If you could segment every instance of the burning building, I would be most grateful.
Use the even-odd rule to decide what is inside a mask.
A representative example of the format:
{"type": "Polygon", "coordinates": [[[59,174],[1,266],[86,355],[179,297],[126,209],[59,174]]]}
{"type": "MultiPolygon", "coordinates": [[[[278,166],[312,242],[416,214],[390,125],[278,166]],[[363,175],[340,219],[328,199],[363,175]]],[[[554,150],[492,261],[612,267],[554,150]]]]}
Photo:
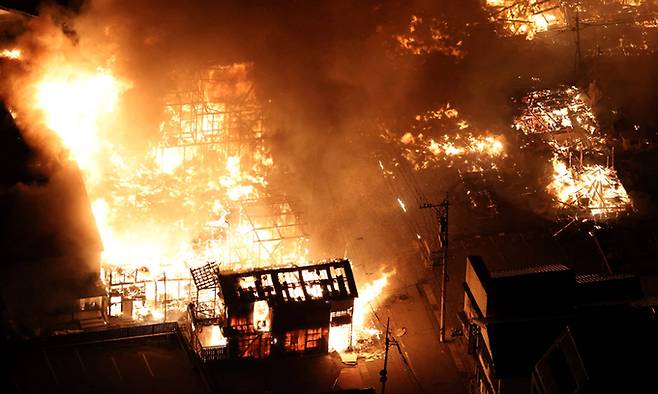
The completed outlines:
{"type": "Polygon", "coordinates": [[[411,126],[412,131],[408,131],[398,138],[389,133],[385,134],[384,138],[400,146],[404,158],[417,170],[440,166],[456,167],[468,171],[482,171],[486,169],[496,168],[497,161],[506,157],[504,136],[488,131],[478,130],[462,117],[457,109],[448,104],[433,110],[429,110],[415,117],[415,121],[411,126]]]}
{"type": "Polygon", "coordinates": [[[175,79],[177,87],[165,98],[164,119],[160,127],[160,138],[150,162],[141,165],[137,174],[117,177],[104,189],[97,189],[99,196],[95,204],[95,212],[103,225],[101,231],[106,246],[105,261],[105,279],[111,294],[111,316],[120,316],[136,319],[172,319],[184,311],[195,290],[188,269],[208,261],[220,261],[222,271],[306,263],[308,237],[300,204],[289,197],[268,192],[267,175],[273,164],[264,142],[266,131],[264,113],[253,93],[253,86],[247,78],[248,63],[227,66],[213,66],[203,71],[175,79]],[[140,240],[136,244],[131,240],[134,234],[149,232],[154,226],[172,224],[166,232],[140,240]],[[144,218],[145,222],[135,224],[132,220],[135,216],[144,218]]]}
{"type": "Polygon", "coordinates": [[[577,57],[585,54],[593,57],[606,56],[636,56],[654,53],[656,49],[656,37],[650,33],[656,26],[656,2],[644,0],[589,0],[585,1],[523,0],[486,0],[485,8],[490,16],[490,20],[497,25],[499,34],[503,36],[519,36],[531,40],[537,37],[543,37],[556,41],[557,34],[562,33],[576,32],[577,57]]]}
{"type": "Polygon", "coordinates": [[[506,35],[517,35],[524,36],[528,39],[533,39],[535,35],[553,29],[564,28],[567,24],[567,14],[563,1],[541,0],[486,0],[486,6],[490,13],[491,20],[498,23],[501,28],[501,34],[506,35]]]}
{"type": "Polygon", "coordinates": [[[347,336],[339,339],[348,341],[346,348],[351,346],[354,299],[359,296],[349,260],[335,260],[313,265],[267,269],[258,269],[236,273],[221,273],[213,263],[191,270],[198,293],[195,303],[189,305],[191,328],[191,340],[196,350],[204,361],[211,361],[234,358],[248,358],[261,359],[275,354],[298,353],[319,353],[328,351],[332,337],[347,331],[347,336]]]}
{"type": "Polygon", "coordinates": [[[607,143],[605,134],[600,128],[590,102],[590,98],[581,90],[575,87],[562,87],[555,89],[539,90],[526,95],[522,100],[524,107],[520,115],[514,120],[513,128],[522,133],[522,146],[527,147],[548,147],[552,155],[549,161],[553,170],[551,179],[546,189],[553,197],[558,209],[576,217],[581,216],[597,218],[605,218],[617,215],[628,210],[631,206],[631,201],[614,168],[614,148],[607,143]]]}

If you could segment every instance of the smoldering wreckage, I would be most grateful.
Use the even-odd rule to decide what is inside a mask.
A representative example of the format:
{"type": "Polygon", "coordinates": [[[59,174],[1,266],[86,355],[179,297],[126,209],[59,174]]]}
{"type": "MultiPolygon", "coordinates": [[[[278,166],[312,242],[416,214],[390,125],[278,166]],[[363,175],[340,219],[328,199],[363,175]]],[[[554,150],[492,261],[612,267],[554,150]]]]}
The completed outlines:
{"type": "MultiPolygon", "coordinates": [[[[200,365],[336,352],[345,363],[383,358],[389,335],[382,314],[397,267],[383,262],[373,271],[339,253],[321,238],[338,226],[333,214],[305,213],[306,209],[336,210],[334,193],[351,193],[351,182],[326,173],[327,162],[309,164],[321,150],[353,149],[368,162],[391,197],[385,208],[401,217],[411,231],[410,241],[421,265],[431,266],[441,245],[433,224],[420,224],[411,207],[429,203],[421,179],[432,173],[450,174],[459,186],[450,186],[466,203],[467,209],[491,220],[501,217],[497,189],[537,202],[538,216],[559,228],[601,229],[639,211],[615,163],[616,150],[628,150],[626,138],[612,135],[608,119],[619,112],[602,102],[599,84],[581,77],[591,44],[577,36],[576,81],[532,76],[515,98],[502,104],[514,115],[477,116],[458,94],[454,103],[447,93],[406,113],[389,110],[407,99],[411,75],[445,61],[449,70],[468,69],[480,30],[490,29],[488,38],[524,46],[605,23],[624,24],[623,37],[609,45],[596,44],[596,57],[651,56],[658,9],[652,1],[520,1],[486,0],[457,11],[447,5],[443,14],[418,3],[394,18],[396,6],[374,1],[360,6],[352,17],[338,4],[273,11],[267,6],[175,4],[158,19],[151,7],[98,0],[66,5],[0,6],[3,119],[3,209],[8,211],[3,257],[9,263],[3,278],[3,332],[11,343],[54,340],[58,346],[78,340],[103,341],[173,334],[200,365]],[[239,18],[251,31],[233,43],[228,37],[233,26],[187,28],[207,10],[239,18]],[[305,178],[331,183],[322,202],[310,202],[305,178]],[[304,13],[339,21],[321,33],[310,27],[304,13]],[[381,63],[381,81],[367,75],[363,51],[381,63]],[[380,96],[389,89],[396,90],[388,103],[356,104],[366,98],[380,96]],[[342,32],[336,27],[365,15],[371,18],[342,32]],[[282,67],[277,58],[297,50],[282,67]],[[284,69],[303,81],[296,87],[284,69]],[[278,41],[271,50],[256,42],[278,41]],[[468,21],[458,27],[453,13],[468,21]],[[304,42],[306,29],[317,34],[304,42]]],[[[649,149],[653,142],[639,137],[641,125],[633,124],[638,150],[649,149]]],[[[46,368],[61,387],[50,358],[44,356],[46,368]]],[[[12,382],[18,392],[30,392],[27,382],[12,382]]],[[[354,191],[351,201],[364,196],[354,191]]]]}

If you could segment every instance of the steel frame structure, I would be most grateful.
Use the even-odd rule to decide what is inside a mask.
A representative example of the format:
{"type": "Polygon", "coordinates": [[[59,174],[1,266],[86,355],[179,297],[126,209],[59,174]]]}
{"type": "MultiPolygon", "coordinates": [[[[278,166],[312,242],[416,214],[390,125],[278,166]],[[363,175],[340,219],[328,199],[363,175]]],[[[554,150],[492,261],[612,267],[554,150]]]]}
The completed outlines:
{"type": "Polygon", "coordinates": [[[163,156],[167,150],[179,150],[185,160],[192,156],[204,158],[208,152],[212,151],[222,159],[237,155],[242,157],[244,153],[252,153],[262,146],[262,140],[265,132],[264,121],[265,115],[255,96],[253,86],[246,77],[250,64],[235,64],[227,66],[211,66],[205,70],[192,73],[187,77],[178,79],[174,84],[175,88],[165,97],[165,113],[170,118],[161,124],[160,152],[163,156]]]}
{"type": "Polygon", "coordinates": [[[169,278],[165,275],[154,278],[150,276],[147,272],[140,269],[129,270],[125,270],[118,267],[110,267],[106,274],[105,282],[110,296],[109,309],[109,316],[117,316],[116,310],[123,312],[123,302],[128,301],[136,301],[147,302],[147,293],[152,290],[155,296],[153,302],[155,307],[161,307],[164,316],[163,320],[167,321],[167,310],[179,310],[181,308],[172,308],[171,305],[184,302],[192,296],[193,291],[191,278],[169,278]],[[176,288],[175,296],[173,298],[171,288],[176,288]]]}
{"type": "Polygon", "coordinates": [[[244,200],[240,202],[241,208],[240,225],[248,225],[251,231],[253,245],[257,248],[257,258],[261,266],[267,265],[278,266],[300,263],[296,261],[291,261],[289,256],[305,256],[309,238],[305,228],[306,224],[301,210],[297,201],[286,196],[272,196],[260,199],[244,200]]]}

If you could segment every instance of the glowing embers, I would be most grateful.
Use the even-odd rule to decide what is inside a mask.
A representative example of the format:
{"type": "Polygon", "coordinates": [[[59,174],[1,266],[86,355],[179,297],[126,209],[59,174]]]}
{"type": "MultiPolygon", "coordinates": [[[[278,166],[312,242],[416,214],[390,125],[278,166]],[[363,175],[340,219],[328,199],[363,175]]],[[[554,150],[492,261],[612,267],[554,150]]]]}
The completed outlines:
{"type": "Polygon", "coordinates": [[[271,327],[270,309],[266,300],[261,300],[257,301],[253,304],[252,323],[258,332],[259,331],[265,332],[270,331],[271,327]]]}
{"type": "Polygon", "coordinates": [[[227,346],[227,338],[223,334],[219,325],[211,325],[207,326],[199,326],[199,329],[197,331],[197,336],[200,342],[201,346],[205,348],[214,347],[222,347],[227,346]]]}
{"type": "Polygon", "coordinates": [[[468,171],[482,171],[486,169],[497,169],[497,160],[506,157],[504,136],[487,132],[475,132],[469,123],[459,117],[459,112],[448,104],[435,110],[426,112],[416,117],[416,122],[412,125],[413,132],[406,132],[396,142],[402,147],[402,156],[412,164],[416,170],[437,167],[443,165],[450,167],[455,166],[468,171]]]}
{"type": "Polygon", "coordinates": [[[524,134],[528,142],[522,147],[539,146],[548,146],[552,152],[551,164],[552,174],[546,189],[555,201],[557,208],[574,216],[582,216],[603,219],[616,215],[631,208],[631,200],[613,168],[608,166],[609,159],[605,137],[600,129],[587,97],[580,89],[573,87],[561,87],[557,89],[540,90],[526,95],[522,100],[525,105],[520,116],[515,118],[513,127],[524,134]]]}
{"type": "Polygon", "coordinates": [[[547,188],[561,208],[573,211],[577,214],[581,212],[593,217],[604,218],[616,215],[631,208],[631,200],[613,168],[600,165],[586,165],[581,167],[575,166],[570,167],[556,156],[552,160],[553,171],[552,180],[547,188]]]}
{"type": "Polygon", "coordinates": [[[513,127],[530,138],[531,143],[546,143],[555,151],[567,156],[570,149],[602,151],[605,147],[605,139],[601,132],[590,103],[590,98],[581,90],[575,87],[563,87],[535,91],[523,97],[522,102],[524,106],[521,114],[514,119],[513,127]]]}
{"type": "Polygon", "coordinates": [[[656,36],[652,29],[658,28],[658,21],[656,14],[658,7],[655,1],[639,0],[591,0],[579,3],[579,13],[581,26],[595,27],[585,34],[585,41],[588,36],[595,36],[595,43],[584,47],[589,55],[598,57],[603,56],[636,56],[649,55],[656,52],[656,36]]]}
{"type": "Polygon", "coordinates": [[[172,83],[173,89],[165,98],[164,119],[160,125],[159,158],[163,171],[170,172],[188,160],[210,154],[224,159],[230,156],[236,156],[237,152],[248,152],[252,162],[265,166],[272,166],[271,158],[261,142],[265,132],[263,113],[247,75],[252,66],[248,63],[237,63],[229,65],[216,65],[202,71],[183,73],[174,77],[172,83]]]}
{"type": "Polygon", "coordinates": [[[523,97],[522,102],[526,107],[521,115],[514,120],[514,127],[526,134],[557,133],[571,131],[575,129],[582,129],[591,134],[598,132],[598,124],[589,102],[589,97],[577,87],[562,86],[555,89],[546,89],[533,92],[523,97]]]}
{"type": "Polygon", "coordinates": [[[156,321],[169,321],[176,320],[185,309],[194,292],[191,280],[187,278],[168,277],[164,275],[154,275],[145,267],[137,269],[125,269],[115,268],[104,272],[103,281],[108,289],[110,297],[109,315],[115,317],[127,320],[156,321]]]}
{"type": "Polygon", "coordinates": [[[3,49],[0,53],[0,58],[5,58],[9,59],[18,60],[22,59],[22,50],[19,48],[15,48],[11,49],[3,49]]]}
{"type": "Polygon", "coordinates": [[[408,32],[398,35],[394,37],[398,43],[401,50],[414,55],[424,55],[432,53],[440,53],[444,55],[460,59],[465,55],[461,49],[462,41],[455,41],[447,32],[447,26],[445,22],[432,18],[426,21],[416,15],[412,15],[408,28],[408,32]]]}
{"type": "Polygon", "coordinates": [[[500,24],[501,28],[501,34],[506,35],[517,35],[524,36],[530,40],[534,38],[537,33],[545,32],[552,29],[565,27],[567,25],[566,14],[562,1],[556,0],[487,0],[486,5],[491,11],[491,20],[500,24]]]}

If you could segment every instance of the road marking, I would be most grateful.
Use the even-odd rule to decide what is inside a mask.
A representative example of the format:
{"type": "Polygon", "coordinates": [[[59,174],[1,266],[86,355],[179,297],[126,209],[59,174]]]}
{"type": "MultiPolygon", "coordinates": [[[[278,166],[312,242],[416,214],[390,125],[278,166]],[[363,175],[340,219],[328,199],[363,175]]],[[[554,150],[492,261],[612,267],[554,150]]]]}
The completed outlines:
{"type": "Polygon", "coordinates": [[[465,367],[460,355],[455,344],[449,343],[448,346],[451,356],[458,370],[465,372],[465,367]]]}
{"type": "Polygon", "coordinates": [[[440,311],[436,310],[435,311],[434,309],[433,314],[437,322],[440,322],[441,320],[440,311]]]}
{"type": "Polygon", "coordinates": [[[147,368],[149,373],[153,378],[154,376],[154,374],[152,370],[145,354],[145,353],[142,352],[141,354],[147,368]]]}
{"type": "Polygon", "coordinates": [[[123,381],[123,379],[118,366],[114,357],[112,356],[110,356],[111,359],[116,372],[118,376],[120,381],[123,381]]]}
{"type": "Polygon", "coordinates": [[[426,284],[423,285],[424,291],[430,303],[430,305],[437,305],[438,303],[433,291],[433,290],[430,285],[426,283],[426,284]]]}
{"type": "Polygon", "coordinates": [[[55,383],[57,386],[59,383],[56,374],[48,356],[45,350],[43,350],[43,354],[47,364],[52,376],[55,383]]]}
{"type": "Polygon", "coordinates": [[[77,347],[75,347],[74,350],[77,358],[80,364],[82,371],[86,374],[87,372],[86,367],[81,357],[81,356],[77,347]]]}

